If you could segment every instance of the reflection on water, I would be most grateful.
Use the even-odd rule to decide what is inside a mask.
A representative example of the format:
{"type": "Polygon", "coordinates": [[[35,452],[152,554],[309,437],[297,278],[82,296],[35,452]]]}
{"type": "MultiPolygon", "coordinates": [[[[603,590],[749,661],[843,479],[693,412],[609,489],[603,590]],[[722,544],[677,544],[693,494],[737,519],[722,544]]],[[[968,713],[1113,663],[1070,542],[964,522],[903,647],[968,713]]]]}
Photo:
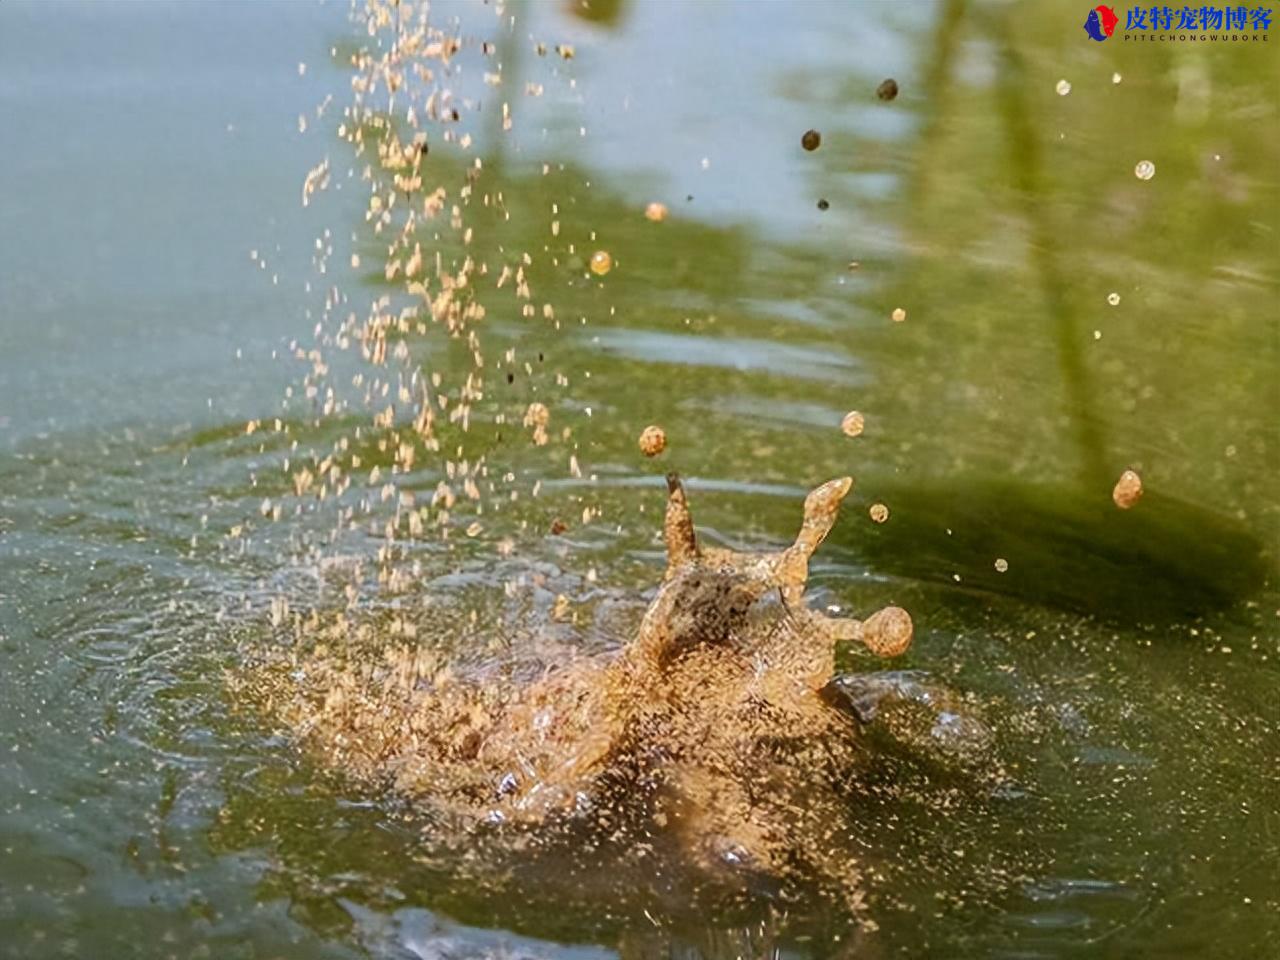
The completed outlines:
{"type": "MultiPolygon", "coordinates": [[[[368,425],[370,378],[359,357],[311,340],[318,319],[340,323],[387,291],[359,170],[335,136],[358,32],[329,6],[203,7],[0,7],[0,122],[15,135],[1,153],[0,265],[0,639],[0,939],[14,955],[280,956],[865,955],[1025,956],[1256,955],[1275,939],[1277,909],[1276,706],[1275,477],[1277,160],[1273,51],[1096,44],[1081,35],[1076,7],[1016,8],[959,2],[914,5],[534,5],[435,11],[463,41],[459,133],[474,137],[470,152],[432,140],[429,172],[456,186],[482,155],[478,184],[502,205],[467,207],[471,256],[497,273],[529,252],[530,318],[505,286],[483,321],[485,391],[465,435],[441,412],[435,424],[450,460],[486,461],[481,515],[425,447],[402,474],[368,425]],[[967,717],[979,722],[1007,776],[990,794],[964,790],[963,757],[881,752],[883,785],[857,813],[877,934],[853,935],[826,908],[757,902],[710,917],[609,889],[609,864],[529,868],[500,881],[425,857],[420,812],[337,779],[229,702],[222,677],[292,616],[354,604],[360,615],[470,662],[611,647],[626,637],[661,559],[653,533],[666,468],[689,475],[712,541],[739,547],[785,543],[802,489],[848,471],[859,478],[845,519],[813,573],[821,602],[864,611],[894,601],[912,610],[920,635],[903,665],[912,692],[946,689],[958,709],[900,719],[940,743],[967,717]],[[399,540],[387,564],[383,524],[429,502],[443,479],[457,487],[453,536],[399,540]],[[296,496],[295,475],[323,463],[345,439],[362,462],[321,500],[296,496]],[[331,189],[304,212],[296,203],[303,174],[328,155],[331,189]],[[519,417],[535,398],[551,408],[551,443],[534,448],[519,417]],[[1111,484],[1132,467],[1149,491],[1127,514],[1110,504],[1111,484]],[[634,438],[655,421],[671,439],[661,466],[642,460],[634,438]],[[499,63],[514,122],[507,135],[484,72],[499,63]],[[283,384],[317,372],[309,350],[323,348],[324,379],[282,401],[283,384]],[[585,274],[594,249],[614,258],[607,278],[585,274]],[[858,439],[838,432],[848,409],[867,416],[858,439]],[[396,594],[378,576],[391,568],[413,574],[396,594]],[[892,103],[874,96],[886,76],[902,88],[892,103]],[[642,215],[653,199],[671,211],[660,225],[642,215]],[[865,518],[873,501],[892,509],[883,526],[865,518]],[[820,150],[801,149],[808,128],[822,130],[820,150]]],[[[465,344],[417,335],[400,361],[459,389],[474,361],[465,344]]],[[[842,667],[863,677],[875,666],[852,650],[842,667]]],[[[462,238],[445,229],[437,247],[455,259],[462,238]]]]}

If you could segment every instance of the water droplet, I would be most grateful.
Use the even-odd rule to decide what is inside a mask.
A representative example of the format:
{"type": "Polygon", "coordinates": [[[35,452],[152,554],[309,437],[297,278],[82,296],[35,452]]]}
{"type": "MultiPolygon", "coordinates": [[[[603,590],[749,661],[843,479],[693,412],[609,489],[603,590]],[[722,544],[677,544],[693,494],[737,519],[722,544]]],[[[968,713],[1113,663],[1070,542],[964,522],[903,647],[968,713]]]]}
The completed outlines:
{"type": "Polygon", "coordinates": [[[642,452],[646,457],[653,457],[663,452],[666,446],[667,439],[664,431],[659,425],[649,425],[642,432],[639,439],[639,445],[642,452]]]}
{"type": "Polygon", "coordinates": [[[1117,507],[1127,510],[1137,503],[1143,493],[1143,484],[1140,476],[1134,470],[1126,470],[1120,477],[1115,486],[1112,493],[1113,500],[1117,507]]]}
{"type": "Polygon", "coordinates": [[[842,432],[849,437],[856,437],[862,434],[865,424],[865,418],[859,411],[851,411],[846,414],[842,420],[841,425],[842,432]]]}

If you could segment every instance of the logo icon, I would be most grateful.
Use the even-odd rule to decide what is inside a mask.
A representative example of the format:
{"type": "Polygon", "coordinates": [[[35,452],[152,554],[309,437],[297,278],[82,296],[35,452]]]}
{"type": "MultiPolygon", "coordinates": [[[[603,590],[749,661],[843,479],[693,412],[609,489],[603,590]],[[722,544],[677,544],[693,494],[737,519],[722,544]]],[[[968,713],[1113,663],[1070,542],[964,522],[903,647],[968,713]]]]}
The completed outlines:
{"type": "Polygon", "coordinates": [[[1083,27],[1090,38],[1100,43],[1112,35],[1118,22],[1118,17],[1111,8],[1105,5],[1100,5],[1090,11],[1083,27]]]}

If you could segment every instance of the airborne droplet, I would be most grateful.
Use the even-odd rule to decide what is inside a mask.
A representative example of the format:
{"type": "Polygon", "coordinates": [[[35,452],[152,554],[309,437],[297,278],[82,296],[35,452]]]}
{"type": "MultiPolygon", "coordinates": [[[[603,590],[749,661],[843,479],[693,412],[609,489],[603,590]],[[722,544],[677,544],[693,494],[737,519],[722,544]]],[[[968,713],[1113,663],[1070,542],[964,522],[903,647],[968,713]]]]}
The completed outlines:
{"type": "Polygon", "coordinates": [[[1117,507],[1121,509],[1129,509],[1136,504],[1143,494],[1143,485],[1140,475],[1132,470],[1126,470],[1120,477],[1115,486],[1112,493],[1112,498],[1117,507]]]}
{"type": "Polygon", "coordinates": [[[643,454],[647,457],[653,457],[663,452],[666,446],[666,436],[664,431],[659,425],[649,425],[642,432],[639,439],[639,446],[643,454]]]}

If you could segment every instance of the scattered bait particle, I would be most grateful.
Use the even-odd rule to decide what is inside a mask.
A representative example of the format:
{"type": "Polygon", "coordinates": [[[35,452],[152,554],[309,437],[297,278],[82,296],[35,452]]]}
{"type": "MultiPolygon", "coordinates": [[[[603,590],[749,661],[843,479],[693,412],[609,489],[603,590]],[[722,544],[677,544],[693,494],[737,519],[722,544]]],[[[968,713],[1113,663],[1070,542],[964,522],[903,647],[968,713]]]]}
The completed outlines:
{"type": "Polygon", "coordinates": [[[802,135],[801,142],[803,149],[811,152],[817,150],[821,144],[821,133],[815,129],[810,129],[802,135]]]}
{"type": "Polygon", "coordinates": [[[1007,560],[1003,558],[997,558],[994,563],[994,567],[997,572],[1002,573],[1007,572],[1009,565],[1007,560]]]}
{"type": "Polygon", "coordinates": [[[558,594],[555,599],[553,608],[551,615],[552,619],[558,622],[568,620],[571,612],[571,607],[569,599],[563,594],[558,594]]]}
{"type": "Polygon", "coordinates": [[[1143,487],[1141,477],[1133,470],[1126,470],[1120,477],[1115,486],[1112,493],[1112,498],[1117,507],[1121,509],[1129,509],[1136,504],[1143,494],[1143,487]]]}
{"type": "Polygon", "coordinates": [[[575,48],[571,45],[562,44],[555,48],[557,53],[565,60],[570,60],[574,58],[575,54],[575,48]]]}
{"type": "Polygon", "coordinates": [[[857,411],[850,411],[843,418],[841,424],[842,432],[847,436],[852,437],[856,437],[862,434],[865,424],[865,420],[863,414],[857,411]]]}
{"type": "Polygon", "coordinates": [[[885,523],[889,517],[889,510],[887,506],[881,503],[876,503],[871,505],[868,512],[871,519],[877,523],[885,523]]]}
{"type": "Polygon", "coordinates": [[[1060,96],[1066,96],[1071,92],[1072,86],[1068,80],[1064,79],[1060,79],[1055,86],[1056,93],[1060,96]]]}
{"type": "Polygon", "coordinates": [[[593,253],[590,259],[590,268],[593,273],[602,276],[608,274],[612,268],[612,258],[608,252],[601,250],[593,253]]]}
{"type": "Polygon", "coordinates": [[[548,425],[550,416],[549,410],[544,403],[534,401],[528,406],[524,420],[526,426],[539,426],[544,427],[548,425]]]}
{"type": "Polygon", "coordinates": [[[829,207],[829,202],[825,199],[819,199],[817,203],[817,208],[821,211],[826,211],[829,207]]]}
{"type": "Polygon", "coordinates": [[[701,169],[706,170],[711,166],[709,158],[705,157],[700,161],[701,169]]]}
{"type": "Polygon", "coordinates": [[[905,322],[907,315],[905,309],[898,307],[892,311],[891,317],[894,322],[905,322]]]}
{"type": "Polygon", "coordinates": [[[1147,160],[1143,160],[1136,165],[1134,171],[1137,178],[1144,181],[1152,179],[1155,174],[1155,164],[1151,161],[1147,160]]]}
{"type": "Polygon", "coordinates": [[[899,90],[896,80],[889,78],[881,82],[876,89],[876,94],[879,99],[883,101],[892,101],[897,97],[899,90]]]}
{"type": "Polygon", "coordinates": [[[555,518],[552,522],[550,528],[550,533],[553,535],[560,535],[566,532],[568,528],[567,524],[560,518],[555,518]]]}
{"type": "Polygon", "coordinates": [[[547,427],[550,417],[550,413],[547,407],[539,402],[532,402],[527,409],[523,421],[524,426],[533,428],[532,438],[536,446],[544,446],[548,441],[547,427]]]}
{"type": "Polygon", "coordinates": [[[297,68],[298,75],[301,76],[305,75],[307,68],[306,62],[299,62],[297,68]]]}
{"type": "Polygon", "coordinates": [[[1118,72],[1114,72],[1112,76],[1112,84],[1119,84],[1122,80],[1122,75],[1118,72]]]}
{"type": "Polygon", "coordinates": [[[361,264],[361,260],[358,254],[352,253],[350,260],[350,264],[352,268],[358,269],[361,264]]]}
{"type": "Polygon", "coordinates": [[[645,215],[647,219],[653,222],[661,222],[665,220],[668,214],[668,209],[664,203],[654,201],[648,204],[645,210],[645,215]]]}
{"type": "Polygon", "coordinates": [[[465,530],[467,536],[473,538],[479,535],[482,531],[482,524],[478,521],[474,521],[465,530]]]}
{"type": "Polygon", "coordinates": [[[1107,296],[1107,301],[1110,305],[1115,306],[1119,304],[1121,300],[1120,295],[1116,292],[1112,292],[1107,296]]]}
{"type": "Polygon", "coordinates": [[[639,446],[643,454],[647,457],[653,457],[665,451],[667,439],[664,431],[659,425],[649,425],[642,432],[639,438],[639,446]]]}
{"type": "Polygon", "coordinates": [[[1097,329],[1093,330],[1093,337],[1096,341],[1102,339],[1102,331],[1097,329]]]}
{"type": "Polygon", "coordinates": [[[847,270],[852,272],[860,269],[861,265],[860,261],[856,260],[849,261],[847,266],[847,270]]]}

